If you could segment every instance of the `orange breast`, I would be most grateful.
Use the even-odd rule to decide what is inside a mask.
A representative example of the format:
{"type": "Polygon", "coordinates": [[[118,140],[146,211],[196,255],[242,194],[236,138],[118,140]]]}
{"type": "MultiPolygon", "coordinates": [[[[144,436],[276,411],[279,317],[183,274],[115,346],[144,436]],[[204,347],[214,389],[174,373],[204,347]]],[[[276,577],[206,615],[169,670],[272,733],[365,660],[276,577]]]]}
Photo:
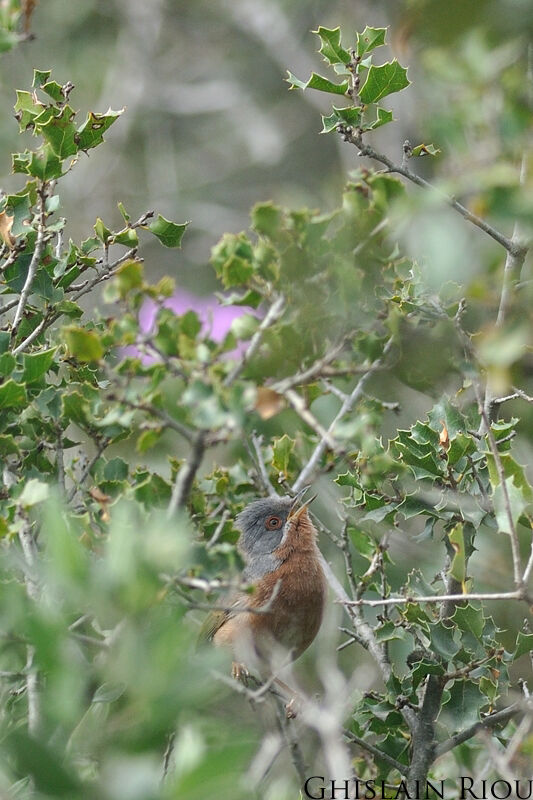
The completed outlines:
{"type": "Polygon", "coordinates": [[[319,552],[315,542],[316,532],[305,511],[295,522],[284,541],[273,554],[281,561],[280,567],[260,580],[253,595],[249,599],[249,607],[264,608],[275,591],[275,596],[267,613],[242,613],[228,620],[215,635],[215,643],[235,645],[238,637],[248,637],[252,642],[256,653],[264,660],[269,660],[270,651],[276,643],[289,652],[292,660],[297,659],[312,642],[317,634],[321,624],[326,594],[326,582],[319,560],[319,552]]]}

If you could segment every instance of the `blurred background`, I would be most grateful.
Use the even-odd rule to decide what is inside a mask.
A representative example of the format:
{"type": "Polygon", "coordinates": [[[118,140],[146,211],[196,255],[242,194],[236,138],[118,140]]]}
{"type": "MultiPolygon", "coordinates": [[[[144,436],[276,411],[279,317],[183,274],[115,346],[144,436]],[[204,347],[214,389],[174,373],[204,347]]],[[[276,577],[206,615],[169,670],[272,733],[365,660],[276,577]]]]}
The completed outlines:
{"type": "MultiPolygon", "coordinates": [[[[83,111],[126,107],[126,112],[107,135],[108,146],[84,158],[63,184],[63,206],[72,238],[90,236],[96,216],[118,225],[117,200],[122,200],[132,216],[154,207],[170,219],[192,221],[181,255],[146,247],[148,277],[170,273],[184,287],[201,294],[216,287],[207,263],[210,249],[224,231],[238,231],[247,225],[249,207],[266,198],[291,206],[319,207],[325,211],[335,207],[348,170],[358,164],[355,149],[334,135],[320,136],[320,113],[329,110],[330,98],[317,92],[287,91],[286,69],[305,80],[312,69],[325,73],[311,29],[341,25],[345,38],[366,26],[391,26],[383,59],[393,56],[409,66],[413,87],[390,99],[398,123],[373,134],[372,143],[400,160],[404,137],[416,144],[433,138],[444,153],[434,164],[416,164],[422,172],[434,170],[447,178],[463,179],[466,154],[470,171],[493,161],[499,148],[495,129],[503,102],[497,76],[521,55],[516,39],[523,41],[533,26],[533,5],[526,0],[362,0],[110,0],[38,0],[30,27],[37,38],[2,56],[0,78],[0,101],[4,110],[0,123],[0,144],[4,153],[20,148],[16,123],[7,112],[15,100],[13,87],[30,88],[34,68],[53,68],[56,81],[75,83],[72,104],[83,111]],[[490,106],[475,106],[487,85],[492,86],[490,106]],[[478,145],[473,153],[468,133],[474,134],[478,145]]],[[[6,190],[19,185],[5,159],[0,166],[0,186],[6,190]]],[[[464,226],[454,221],[462,230],[460,245],[472,262],[464,226]]]]}

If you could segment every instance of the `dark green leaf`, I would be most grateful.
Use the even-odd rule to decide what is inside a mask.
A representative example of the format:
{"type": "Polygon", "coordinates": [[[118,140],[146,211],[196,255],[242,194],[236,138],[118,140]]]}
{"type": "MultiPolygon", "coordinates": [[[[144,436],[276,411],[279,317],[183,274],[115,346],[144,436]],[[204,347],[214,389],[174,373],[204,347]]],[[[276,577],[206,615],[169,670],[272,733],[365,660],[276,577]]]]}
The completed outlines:
{"type": "Polygon", "coordinates": [[[361,56],[377,47],[385,44],[386,28],[375,28],[366,26],[363,32],[357,34],[357,54],[361,56]]]}
{"type": "Polygon", "coordinates": [[[380,66],[371,65],[366,80],[359,94],[361,101],[367,104],[376,102],[384,97],[401,90],[408,86],[410,82],[407,77],[407,70],[401,66],[395,58],[392,62],[388,62],[380,66]]]}
{"type": "Polygon", "coordinates": [[[160,213],[156,220],[151,223],[148,228],[161,242],[165,247],[174,248],[180,248],[182,237],[189,223],[177,224],[165,219],[160,213]]]}

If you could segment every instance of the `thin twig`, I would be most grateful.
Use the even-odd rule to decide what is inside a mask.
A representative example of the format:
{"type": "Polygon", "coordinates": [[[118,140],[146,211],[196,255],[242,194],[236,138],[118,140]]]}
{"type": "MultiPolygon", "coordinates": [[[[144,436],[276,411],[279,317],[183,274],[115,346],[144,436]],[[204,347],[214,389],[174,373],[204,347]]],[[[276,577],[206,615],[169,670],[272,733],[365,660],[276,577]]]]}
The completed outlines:
{"type": "Polygon", "coordinates": [[[391,597],[383,599],[373,600],[363,598],[352,600],[344,600],[336,601],[342,603],[347,606],[365,606],[372,607],[398,605],[426,603],[437,603],[449,601],[453,601],[457,602],[462,601],[467,602],[471,600],[524,600],[522,591],[509,591],[511,592],[491,593],[446,594],[442,595],[414,596],[410,595],[399,597],[391,597]]]}
{"type": "Polygon", "coordinates": [[[232,384],[235,379],[239,376],[244,368],[256,352],[259,347],[264,331],[276,322],[283,314],[285,307],[285,300],[283,296],[279,296],[273,303],[254,334],[247,349],[241,359],[227,375],[223,383],[226,387],[232,384]]]}
{"type": "Polygon", "coordinates": [[[343,729],[344,736],[350,741],[369,752],[376,757],[383,760],[402,775],[407,775],[408,766],[402,764],[391,756],[381,750],[377,747],[369,743],[357,736],[347,729],[343,729]]]}
{"type": "Polygon", "coordinates": [[[497,444],[485,406],[482,401],[479,389],[476,382],[474,381],[474,388],[478,404],[479,412],[483,421],[490,451],[493,457],[502,491],[504,508],[508,524],[511,543],[514,577],[515,585],[518,591],[522,590],[523,586],[522,570],[518,535],[513,516],[507,481],[497,444]]]}
{"type": "Polygon", "coordinates": [[[484,232],[510,252],[518,254],[525,248],[519,246],[484,220],[471,212],[453,197],[447,195],[429,182],[404,166],[395,163],[385,155],[378,152],[373,148],[363,142],[362,138],[350,129],[340,126],[339,131],[346,140],[358,147],[360,156],[368,157],[386,166],[389,172],[401,175],[418,186],[442,196],[445,202],[467,220],[484,232]]]}
{"type": "Polygon", "coordinates": [[[39,217],[35,247],[28,269],[27,276],[20,295],[12,326],[11,337],[14,342],[21,321],[23,316],[25,306],[31,292],[31,288],[39,265],[44,245],[46,232],[46,212],[45,208],[46,196],[46,184],[42,183],[39,189],[39,217]]]}
{"type": "MultiPolygon", "coordinates": [[[[369,379],[378,368],[392,347],[392,337],[386,344],[380,357],[373,362],[373,363],[362,376],[350,394],[342,404],[339,410],[327,430],[328,435],[332,434],[336,425],[346,414],[350,412],[363,393],[365,386],[369,379]]],[[[328,446],[326,439],[322,437],[316,447],[308,461],[300,473],[292,488],[293,492],[297,492],[310,481],[320,461],[328,446]]]]}
{"type": "Polygon", "coordinates": [[[69,503],[73,500],[78,490],[83,484],[90,472],[92,468],[98,460],[110,442],[106,437],[98,444],[96,453],[90,461],[84,467],[78,480],[71,488],[66,498],[66,502],[69,503]]]}
{"type": "Polygon", "coordinates": [[[269,496],[275,496],[278,494],[270,481],[266,468],[261,449],[263,438],[254,431],[251,435],[251,440],[253,448],[252,460],[255,461],[258,475],[263,485],[263,488],[269,496]]]}
{"type": "Polygon", "coordinates": [[[474,736],[481,731],[489,729],[496,725],[508,722],[512,717],[517,715],[521,711],[517,703],[505,709],[494,713],[482,720],[475,723],[467,729],[459,732],[437,746],[434,757],[438,758],[474,736]]]}
{"type": "Polygon", "coordinates": [[[203,459],[206,447],[206,431],[199,431],[193,441],[190,456],[177,473],[170,500],[167,511],[167,518],[171,518],[177,510],[183,508],[186,503],[193,484],[194,479],[203,459]]]}
{"type": "MultiPolygon", "coordinates": [[[[19,539],[26,564],[26,569],[24,579],[28,597],[35,603],[39,602],[40,592],[37,576],[37,567],[38,557],[37,548],[29,519],[23,512],[19,511],[22,523],[19,533],[19,539]]],[[[34,662],[36,652],[34,645],[27,645],[27,656],[25,669],[27,673],[26,682],[26,687],[28,702],[28,731],[31,735],[36,736],[40,727],[41,716],[39,684],[39,677],[34,662]]]]}
{"type": "Polygon", "coordinates": [[[293,387],[303,385],[315,380],[318,377],[320,377],[325,367],[330,365],[341,353],[348,337],[344,337],[343,339],[328,350],[323,357],[315,361],[309,368],[298,373],[292,376],[287,377],[273,383],[267,384],[271,389],[281,394],[283,394],[293,387]]]}

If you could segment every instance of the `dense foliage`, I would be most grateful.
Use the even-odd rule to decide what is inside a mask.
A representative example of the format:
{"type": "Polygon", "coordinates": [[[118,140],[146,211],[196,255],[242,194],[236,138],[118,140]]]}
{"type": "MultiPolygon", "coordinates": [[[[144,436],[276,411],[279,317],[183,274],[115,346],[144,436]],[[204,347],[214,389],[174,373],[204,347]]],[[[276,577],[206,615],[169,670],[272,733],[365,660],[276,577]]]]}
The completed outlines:
{"type": "Polygon", "coordinates": [[[521,461],[529,451],[530,286],[522,275],[531,231],[531,201],[516,164],[532,118],[516,75],[525,75],[525,49],[519,41],[507,73],[500,170],[489,170],[468,207],[419,178],[412,165],[438,157],[446,142],[405,144],[397,162],[373,149],[371,132],[394,121],[383,102],[410,83],[397,59],[379,63],[387,30],[368,27],[346,48],[337,29],[320,28],[316,32],[331,75],[302,80],[289,73],[291,87],[334,94],[336,103],[323,118],[323,132],[342,137],[369,161],[351,172],[338,207],[325,213],[262,202],[252,208],[250,231],[226,234],[212,250],[211,263],[220,285],[219,308],[232,307],[234,320],[225,333],[193,309],[177,315],[169,306],[175,282],[166,276],[153,285],[139,252],[144,237],[155,236],[165,248],[179,248],[186,226],[144,209],[119,207],[114,220],[97,219],[82,242],[66,241],[65,230],[76,209],[61,208],[59,188],[80,158],[101,145],[122,111],[90,112],[80,121],[71,100],[72,85],[36,69],[31,89],[17,91],[15,110],[23,143],[12,159],[21,189],[3,197],[1,208],[0,407],[2,578],[1,683],[2,791],[9,797],[192,798],[293,798],[307,775],[383,780],[392,785],[450,778],[448,797],[456,797],[454,775],[527,777],[531,716],[527,681],[533,638],[526,619],[532,602],[531,482],[521,461]],[[293,491],[312,481],[317,485],[316,525],[334,573],[330,578],[336,599],[309,665],[309,696],[295,722],[269,719],[276,702],[266,691],[249,707],[252,689],[230,683],[224,656],[209,650],[194,654],[199,612],[217,601],[241,568],[232,519],[260,493],[293,491]],[[473,271],[442,277],[435,245],[419,262],[410,256],[406,224],[427,215],[445,243],[448,205],[490,245],[479,249],[473,271]],[[394,554],[406,548],[412,555],[412,570],[399,569],[394,554]],[[511,236],[500,232],[511,217],[519,222],[511,236]],[[153,325],[143,324],[141,310],[154,309],[153,325]],[[398,429],[400,405],[409,409],[398,429]]]}

